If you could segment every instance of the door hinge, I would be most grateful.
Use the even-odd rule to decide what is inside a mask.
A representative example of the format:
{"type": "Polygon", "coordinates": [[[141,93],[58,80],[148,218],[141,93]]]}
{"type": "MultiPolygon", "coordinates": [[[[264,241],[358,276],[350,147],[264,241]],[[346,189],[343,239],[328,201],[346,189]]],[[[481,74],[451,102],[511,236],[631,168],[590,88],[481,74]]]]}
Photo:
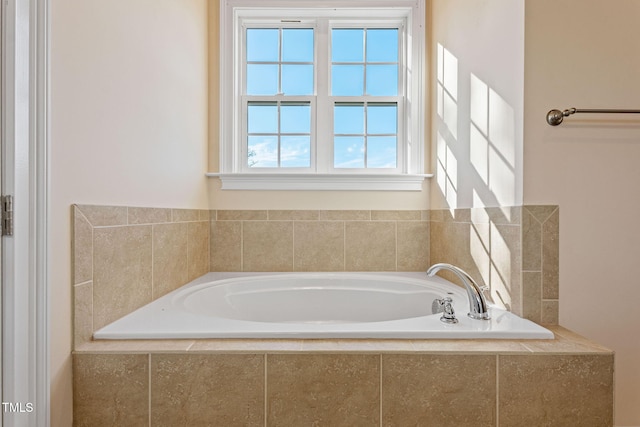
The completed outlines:
{"type": "Polygon", "coordinates": [[[9,195],[4,195],[6,196],[1,196],[2,220],[2,236],[13,236],[13,196],[9,195]]]}

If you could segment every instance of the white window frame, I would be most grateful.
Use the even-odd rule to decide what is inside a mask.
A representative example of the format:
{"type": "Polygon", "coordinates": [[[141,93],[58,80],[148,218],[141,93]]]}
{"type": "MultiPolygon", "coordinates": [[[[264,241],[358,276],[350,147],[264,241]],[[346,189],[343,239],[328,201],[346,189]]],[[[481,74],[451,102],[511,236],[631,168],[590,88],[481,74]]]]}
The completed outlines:
{"type": "MultiPolygon", "coordinates": [[[[431,175],[424,174],[426,78],[425,57],[424,0],[283,0],[267,2],[263,0],[222,0],[220,15],[220,140],[220,172],[206,174],[222,179],[222,189],[273,190],[422,190],[422,181],[431,175]],[[398,103],[399,119],[405,122],[398,124],[398,168],[389,170],[369,168],[347,169],[333,168],[333,150],[327,151],[315,147],[323,145],[321,141],[332,136],[332,104],[333,100],[344,101],[348,99],[316,93],[315,107],[318,113],[312,119],[312,127],[316,120],[325,125],[313,133],[319,144],[312,143],[312,167],[308,170],[280,168],[254,168],[246,168],[246,155],[243,106],[243,54],[242,50],[243,26],[252,19],[298,20],[307,26],[316,28],[316,38],[323,37],[327,40],[314,40],[316,60],[315,87],[330,85],[330,70],[318,65],[317,58],[322,55],[328,58],[330,45],[328,24],[347,19],[351,22],[362,20],[362,25],[371,27],[371,20],[378,20],[386,27],[392,21],[406,26],[406,48],[400,51],[401,70],[403,75],[399,77],[399,85],[405,85],[403,97],[389,97],[389,100],[403,99],[398,103]],[[321,24],[328,28],[317,28],[321,24]]],[[[371,103],[383,99],[376,97],[371,103]]]]}

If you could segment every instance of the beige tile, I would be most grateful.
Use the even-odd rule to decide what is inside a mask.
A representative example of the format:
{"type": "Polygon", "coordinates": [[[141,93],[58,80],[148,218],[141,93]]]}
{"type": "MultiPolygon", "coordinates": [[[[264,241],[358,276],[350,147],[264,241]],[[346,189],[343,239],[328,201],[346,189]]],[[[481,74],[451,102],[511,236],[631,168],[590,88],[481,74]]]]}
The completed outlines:
{"type": "Polygon", "coordinates": [[[155,299],[172,291],[183,285],[189,281],[188,272],[188,223],[169,223],[153,225],[153,293],[152,298],[155,299]]]}
{"type": "Polygon", "coordinates": [[[191,352],[251,352],[257,353],[262,352],[274,353],[285,352],[297,352],[301,351],[304,340],[284,339],[198,339],[189,350],[191,352]]]}
{"type": "Polygon", "coordinates": [[[118,206],[106,206],[84,205],[76,205],[93,227],[125,225],[127,224],[127,208],[118,206]]]}
{"type": "Polygon", "coordinates": [[[367,222],[356,221],[345,223],[345,269],[348,271],[396,271],[396,260],[396,222],[367,222]]]}
{"type": "Polygon", "coordinates": [[[446,353],[467,354],[496,354],[519,353],[530,353],[531,349],[527,348],[521,340],[506,340],[502,339],[492,340],[484,340],[476,339],[472,340],[466,339],[442,339],[438,340],[434,339],[424,339],[422,340],[413,340],[412,343],[414,351],[424,353],[446,353]]]}
{"type": "Polygon", "coordinates": [[[300,426],[304,425],[323,426],[370,426],[379,425],[380,367],[380,355],[348,354],[343,355],[331,354],[269,355],[267,357],[267,425],[280,426],[300,426]]]}
{"type": "MultiPolygon", "coordinates": [[[[521,225],[522,211],[522,207],[518,206],[512,206],[510,207],[499,207],[477,208],[484,210],[488,218],[492,223],[502,225],[521,225]]],[[[475,211],[476,209],[471,210],[475,211]]]]}
{"type": "Polygon", "coordinates": [[[604,427],[613,425],[613,355],[534,355],[530,356],[508,355],[499,357],[499,417],[501,425],[544,426],[565,426],[604,427]]]}
{"type": "Polygon", "coordinates": [[[371,212],[371,220],[382,220],[391,221],[395,220],[400,221],[420,221],[422,216],[421,211],[417,210],[375,210],[371,212]]]}
{"type": "Polygon", "coordinates": [[[340,221],[296,221],[294,224],[294,267],[295,271],[344,271],[344,239],[344,223],[340,221]]]}
{"type": "Polygon", "coordinates": [[[210,221],[211,219],[211,215],[212,211],[208,210],[199,210],[199,216],[198,220],[201,221],[210,221]]]}
{"type": "Polygon", "coordinates": [[[156,426],[237,426],[264,426],[264,355],[169,354],[151,354],[151,425],[156,426]]]}
{"type": "Polygon", "coordinates": [[[247,221],[243,223],[243,271],[282,271],[284,272],[293,270],[293,222],[289,221],[247,221]]]}
{"type": "Polygon", "coordinates": [[[524,346],[534,353],[555,354],[585,354],[602,353],[607,351],[604,347],[595,345],[584,338],[580,339],[574,337],[558,334],[557,332],[550,328],[554,334],[554,340],[523,340],[522,342],[524,346]]]}
{"type": "Polygon", "coordinates": [[[467,223],[471,222],[471,209],[453,209],[455,210],[447,209],[432,211],[436,213],[432,218],[432,220],[447,222],[467,223]]]}
{"type": "Polygon", "coordinates": [[[542,291],[541,289],[542,285],[541,272],[523,272],[523,317],[539,324],[542,318],[542,291]]]}
{"type": "Polygon", "coordinates": [[[517,315],[522,315],[522,296],[521,265],[520,226],[500,225],[491,224],[491,229],[490,250],[492,271],[491,271],[490,284],[492,295],[499,294],[502,303],[517,315]]]}
{"type": "Polygon", "coordinates": [[[151,301],[152,295],[152,226],[132,226],[94,229],[94,295],[93,300],[94,306],[94,328],[98,329],[151,301]]]}
{"type": "Polygon", "coordinates": [[[74,426],[80,427],[121,426],[145,426],[149,424],[149,382],[148,355],[141,354],[137,355],[75,354],[73,358],[73,388],[74,426]]]}
{"type": "Polygon", "coordinates": [[[181,352],[187,351],[194,345],[195,341],[187,339],[148,339],[146,340],[95,340],[82,344],[76,348],[76,353],[139,353],[160,352],[164,353],[181,352]]]}
{"type": "Polygon", "coordinates": [[[431,221],[431,211],[427,210],[422,210],[421,213],[421,220],[424,221],[431,221]]]}
{"type": "Polygon", "coordinates": [[[93,285],[92,281],[83,284],[74,286],[74,348],[83,343],[91,340],[93,332],[93,285]]]}
{"type": "Polygon", "coordinates": [[[73,249],[73,273],[74,271],[73,284],[79,284],[92,280],[93,274],[93,228],[86,218],[82,213],[79,208],[74,206],[73,211],[73,224],[74,222],[72,245],[73,249]]]}
{"type": "Polygon", "coordinates": [[[319,211],[315,210],[272,210],[268,212],[268,220],[298,220],[313,221],[319,219],[319,211]]]}
{"type": "Polygon", "coordinates": [[[542,299],[542,316],[541,323],[548,325],[555,325],[559,324],[559,300],[546,300],[542,299]]]}
{"type": "Polygon", "coordinates": [[[210,244],[209,240],[210,234],[210,223],[205,221],[193,222],[188,224],[188,282],[210,271],[210,253],[209,255],[210,244]]]}
{"type": "Polygon", "coordinates": [[[522,227],[522,271],[542,271],[542,226],[528,210],[523,210],[522,227]]]}
{"type": "Polygon", "coordinates": [[[304,340],[302,344],[302,350],[306,352],[345,353],[371,353],[394,352],[413,352],[412,340],[400,339],[342,339],[322,339],[304,340]]]}
{"type": "Polygon", "coordinates": [[[543,292],[542,294],[544,299],[559,299],[559,211],[556,209],[542,225],[542,261],[543,283],[543,292]]]}
{"type": "Polygon", "coordinates": [[[382,410],[384,426],[408,426],[429,425],[446,427],[473,426],[496,426],[496,356],[490,355],[386,355],[382,355],[382,387],[383,391],[382,410]]]}
{"type": "Polygon", "coordinates": [[[572,331],[560,326],[556,325],[548,325],[545,327],[553,332],[556,337],[556,341],[570,342],[579,344],[584,345],[598,352],[602,352],[610,354],[613,352],[606,347],[588,339],[572,331]]]}
{"type": "Polygon", "coordinates": [[[128,210],[128,224],[139,224],[162,223],[171,222],[171,209],[153,208],[129,207],[128,210]]]}
{"type": "Polygon", "coordinates": [[[217,221],[237,220],[268,220],[268,212],[265,210],[217,210],[217,221]]]}
{"type": "Polygon", "coordinates": [[[433,222],[443,222],[444,220],[444,211],[442,210],[430,210],[429,213],[429,220],[433,222]]]}
{"type": "Polygon", "coordinates": [[[211,271],[242,271],[242,221],[211,221],[210,250],[210,263],[211,271]]]}
{"type": "Polygon", "coordinates": [[[198,221],[200,216],[199,210],[193,209],[172,209],[172,222],[191,222],[198,221]]]}
{"type": "Polygon", "coordinates": [[[559,207],[555,205],[526,205],[522,208],[533,216],[540,224],[544,223],[559,207]]]}
{"type": "Polygon", "coordinates": [[[371,220],[371,212],[367,210],[323,210],[319,212],[319,220],[331,220],[352,221],[371,220]]]}
{"type": "Polygon", "coordinates": [[[429,222],[423,221],[415,221],[407,222],[397,222],[397,267],[398,271],[426,271],[430,264],[429,222]]]}
{"type": "MultiPolygon", "coordinates": [[[[431,264],[443,262],[455,265],[463,269],[474,278],[479,285],[484,285],[486,280],[489,276],[490,263],[489,254],[489,239],[484,236],[489,236],[489,224],[478,224],[447,222],[431,222],[430,224],[430,252],[431,264]],[[470,249],[474,245],[479,249],[472,255],[470,249]],[[481,256],[486,257],[481,261],[481,256]]],[[[438,275],[457,284],[461,283],[454,275],[442,270],[438,275]]]]}

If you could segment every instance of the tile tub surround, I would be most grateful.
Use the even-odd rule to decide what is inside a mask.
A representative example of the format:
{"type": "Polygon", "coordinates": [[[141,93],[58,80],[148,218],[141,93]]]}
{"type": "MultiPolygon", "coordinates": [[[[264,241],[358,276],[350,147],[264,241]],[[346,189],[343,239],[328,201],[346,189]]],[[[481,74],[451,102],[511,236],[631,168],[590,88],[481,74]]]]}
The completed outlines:
{"type": "Polygon", "coordinates": [[[74,341],[76,346],[91,339],[94,331],[204,274],[210,270],[209,263],[209,210],[165,209],[111,206],[73,205],[72,210],[73,236],[72,240],[74,300],[74,341]]]}
{"type": "MultiPolygon", "coordinates": [[[[466,271],[482,285],[490,285],[492,299],[516,314],[540,324],[558,325],[559,299],[559,206],[523,206],[499,208],[482,208],[451,210],[430,210],[430,263],[446,262],[459,266],[466,271]]],[[[450,276],[442,275],[455,282],[455,277],[450,276]]]]}
{"type": "Polygon", "coordinates": [[[283,211],[237,211],[220,210],[211,212],[211,271],[256,271],[279,272],[302,271],[426,271],[429,265],[429,211],[371,211],[367,210],[347,211],[313,210],[283,211]]]}
{"type": "Polygon", "coordinates": [[[521,316],[542,324],[558,324],[558,206],[544,206],[423,211],[315,210],[272,210],[216,211],[107,206],[73,205],[74,338],[77,344],[90,340],[94,331],[116,319],[210,271],[425,271],[432,263],[445,262],[459,265],[480,282],[490,284],[493,298],[521,316]]]}
{"type": "Polygon", "coordinates": [[[613,353],[563,328],[553,326],[556,339],[537,341],[500,340],[463,341],[459,340],[194,340],[85,342],[75,351],[73,361],[74,393],[74,426],[127,425],[223,425],[276,426],[280,425],[383,426],[427,425],[452,426],[492,426],[573,425],[605,427],[613,425],[613,353]]]}
{"type": "MultiPolygon", "coordinates": [[[[432,263],[443,262],[458,265],[472,275],[481,284],[489,284],[493,300],[519,315],[542,324],[553,325],[558,323],[558,263],[559,211],[557,206],[520,206],[516,207],[418,211],[329,211],[317,210],[287,211],[247,210],[240,211],[211,210],[211,271],[425,271],[432,263]]],[[[454,282],[456,278],[443,272],[443,276],[454,282]]]]}

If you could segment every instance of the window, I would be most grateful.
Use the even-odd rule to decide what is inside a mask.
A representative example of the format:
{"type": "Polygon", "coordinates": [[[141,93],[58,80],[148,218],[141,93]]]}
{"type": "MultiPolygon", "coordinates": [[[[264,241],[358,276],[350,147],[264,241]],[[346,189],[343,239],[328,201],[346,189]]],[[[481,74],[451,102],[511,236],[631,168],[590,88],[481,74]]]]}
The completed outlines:
{"type": "Polygon", "coordinates": [[[275,1],[227,0],[222,2],[221,29],[221,174],[224,188],[266,188],[369,189],[409,189],[405,184],[411,182],[414,190],[421,188],[423,147],[423,46],[424,42],[422,1],[382,0],[308,1],[275,1]]]}

